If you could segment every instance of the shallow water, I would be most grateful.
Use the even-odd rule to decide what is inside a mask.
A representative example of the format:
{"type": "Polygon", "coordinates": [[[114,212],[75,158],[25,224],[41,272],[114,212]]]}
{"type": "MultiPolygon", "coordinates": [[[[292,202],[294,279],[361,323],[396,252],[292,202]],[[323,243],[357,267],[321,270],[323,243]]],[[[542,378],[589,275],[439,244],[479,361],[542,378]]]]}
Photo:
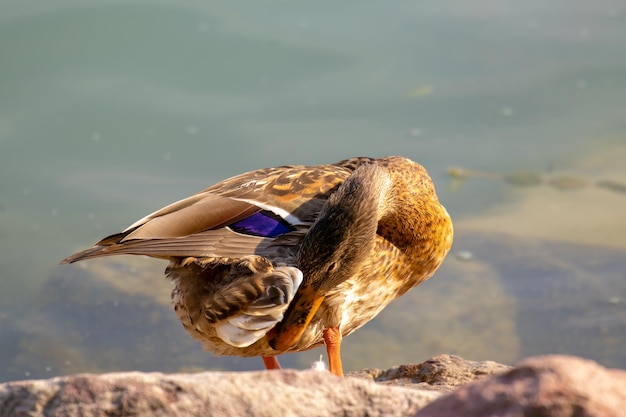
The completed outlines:
{"type": "MultiPolygon", "coordinates": [[[[355,2],[179,2],[41,1],[4,1],[0,7],[0,263],[0,379],[48,375],[85,370],[143,369],[172,370],[187,367],[258,368],[256,362],[219,362],[187,340],[180,343],[197,355],[186,363],[184,354],[171,364],[163,359],[144,363],[122,361],[101,343],[90,342],[78,317],[98,305],[98,293],[77,284],[81,291],[69,298],[49,299],[52,284],[82,279],[80,273],[56,264],[67,255],[121,229],[147,213],[231,175],[256,168],[291,163],[325,163],[356,155],[403,154],[422,163],[430,172],[460,236],[484,233],[509,239],[526,248],[548,246],[558,261],[551,268],[533,268],[531,260],[546,254],[529,251],[520,263],[479,246],[473,239],[457,240],[451,257],[439,277],[413,292],[436,296],[436,311],[420,312],[411,302],[400,300],[376,320],[346,341],[347,367],[384,366],[446,352],[512,362],[525,355],[554,352],[583,354],[611,366],[626,367],[623,351],[606,347],[619,342],[626,317],[626,249],[625,194],[592,186],[598,180],[626,183],[626,7],[618,1],[491,1],[355,2]],[[516,187],[498,179],[451,179],[446,170],[454,166],[499,174],[525,170],[543,176],[573,175],[588,182],[583,189],[563,191],[550,186],[516,187]],[[483,274],[501,314],[485,316],[484,302],[471,302],[462,312],[446,303],[446,293],[454,293],[457,307],[476,295],[465,288],[463,275],[483,274]],[[393,326],[391,317],[415,318],[428,337],[393,326]],[[543,288],[557,294],[567,290],[569,304],[556,303],[532,291],[543,288]],[[569,267],[586,285],[570,291],[564,278],[569,267]],[[492,330],[464,347],[450,333],[480,334],[492,330]],[[475,258],[456,267],[458,251],[466,251],[475,258]],[[566,326],[574,337],[562,337],[559,326],[566,326]],[[549,330],[532,323],[544,322],[549,330]]],[[[111,326],[112,337],[127,356],[141,358],[149,347],[159,356],[158,329],[147,339],[125,336],[124,326],[111,326]]],[[[320,350],[287,362],[303,368],[320,350]]],[[[166,313],[144,300],[143,305],[153,318],[166,313]]],[[[161,263],[140,263],[159,279],[161,263]]],[[[135,314],[132,299],[124,298],[128,316],[135,314]]],[[[91,327],[106,327],[94,315],[91,327]]]]}

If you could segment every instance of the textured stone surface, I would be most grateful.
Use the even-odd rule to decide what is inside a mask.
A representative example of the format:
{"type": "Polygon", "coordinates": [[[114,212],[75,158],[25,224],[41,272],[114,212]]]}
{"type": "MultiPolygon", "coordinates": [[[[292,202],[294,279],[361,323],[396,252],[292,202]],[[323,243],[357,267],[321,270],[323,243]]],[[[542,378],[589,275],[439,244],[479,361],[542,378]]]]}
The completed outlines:
{"type": "Polygon", "coordinates": [[[312,371],[208,372],[193,374],[131,373],[82,374],[43,380],[18,381],[0,384],[0,416],[30,417],[171,416],[407,416],[425,417],[472,416],[531,417],[614,417],[626,415],[626,371],[607,369],[592,361],[570,356],[546,356],[530,358],[512,368],[492,362],[474,362],[450,355],[439,355],[421,364],[399,366],[386,370],[364,370],[342,379],[325,372],[312,371]],[[446,395],[436,391],[453,391],[446,395]]]}
{"type": "Polygon", "coordinates": [[[12,382],[0,385],[0,416],[30,417],[39,416],[51,417],[72,416],[93,417],[110,416],[291,416],[409,416],[441,394],[434,392],[424,392],[398,387],[388,387],[355,378],[338,378],[326,372],[308,371],[288,371],[226,373],[212,372],[194,374],[128,373],[115,373],[100,375],[86,374],[42,380],[12,382]]]}
{"type": "Polygon", "coordinates": [[[514,368],[503,374],[468,384],[437,400],[417,413],[416,417],[450,417],[454,416],[475,417],[488,417],[493,416],[514,417],[626,417],[626,371],[604,368],[595,362],[576,357],[551,355],[530,358],[521,362],[514,368]]]}
{"type": "Polygon", "coordinates": [[[438,355],[420,364],[413,364],[403,365],[384,370],[374,369],[366,369],[349,375],[369,379],[381,384],[403,386],[414,388],[444,392],[449,392],[463,384],[489,375],[502,373],[512,368],[492,361],[483,361],[479,362],[469,361],[454,355],[438,355]]]}

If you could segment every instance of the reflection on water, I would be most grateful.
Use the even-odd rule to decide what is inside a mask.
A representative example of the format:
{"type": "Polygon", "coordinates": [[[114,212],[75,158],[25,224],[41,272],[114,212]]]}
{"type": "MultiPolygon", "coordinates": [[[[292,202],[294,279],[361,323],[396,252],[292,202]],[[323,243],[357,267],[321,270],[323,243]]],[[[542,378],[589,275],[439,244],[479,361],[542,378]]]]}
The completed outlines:
{"type": "MultiPolygon", "coordinates": [[[[212,358],[182,331],[168,305],[168,283],[161,279],[161,262],[127,259],[89,263],[89,268],[57,267],[57,261],[151,211],[238,172],[279,164],[332,162],[349,156],[403,154],[428,167],[459,234],[454,249],[471,254],[469,261],[452,256],[437,276],[390,307],[376,320],[345,341],[345,367],[387,366],[445,352],[510,362],[529,354],[552,352],[581,354],[612,366],[626,367],[622,346],[626,306],[624,197],[614,186],[626,183],[626,130],[623,122],[626,110],[626,9],[616,1],[491,2],[438,1],[378,3],[357,2],[296,4],[284,1],[243,4],[159,1],[155,3],[58,0],[7,3],[0,15],[0,170],[0,356],[0,380],[75,372],[121,369],[165,370],[208,368],[248,369],[261,367],[255,360],[212,358]],[[446,173],[451,166],[499,174],[522,171],[582,179],[606,186],[562,190],[545,184],[519,189],[504,181],[469,179],[458,186],[446,173]]],[[[305,368],[319,353],[286,356],[285,364],[305,368]]]]}

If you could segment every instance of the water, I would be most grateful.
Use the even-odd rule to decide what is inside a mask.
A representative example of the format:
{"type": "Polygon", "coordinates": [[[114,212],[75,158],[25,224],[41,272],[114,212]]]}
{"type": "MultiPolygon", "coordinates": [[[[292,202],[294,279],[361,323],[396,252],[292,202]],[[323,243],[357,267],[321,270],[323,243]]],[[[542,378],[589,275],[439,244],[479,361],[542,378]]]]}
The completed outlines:
{"type": "MultiPolygon", "coordinates": [[[[615,345],[625,321],[624,252],[626,248],[625,195],[593,187],[565,192],[546,186],[519,189],[499,180],[473,179],[453,182],[445,171],[453,166],[496,173],[530,170],[546,177],[568,174],[591,181],[626,182],[626,7],[619,1],[494,1],[296,2],[214,2],[4,1],[0,3],[0,315],[1,380],[90,370],[139,369],[175,370],[185,366],[250,368],[252,362],[221,362],[199,351],[195,360],[124,362],[117,356],[95,363],[115,348],[71,339],[84,323],[71,321],[98,304],[98,293],[50,300],[54,283],[66,285],[77,272],[55,265],[65,256],[121,229],[147,213],[231,175],[265,166],[332,162],[350,156],[403,154],[428,167],[441,198],[456,222],[456,230],[469,236],[454,248],[477,253],[471,233],[502,233],[527,248],[548,240],[569,253],[611,253],[592,267],[575,263],[584,257],[565,257],[558,270],[587,270],[594,289],[572,293],[577,306],[608,304],[598,312],[606,330],[595,336],[615,345]],[[49,366],[51,348],[56,362],[73,366],[49,366]]],[[[468,357],[514,361],[525,355],[555,351],[554,342],[524,312],[536,282],[518,277],[545,277],[524,263],[515,263],[516,269],[497,268],[499,258],[486,256],[463,263],[452,257],[438,279],[413,292],[429,296],[442,286],[435,308],[443,323],[457,323],[450,333],[489,328],[499,331],[466,348],[434,331],[429,338],[386,330],[391,317],[412,317],[411,303],[401,301],[351,339],[349,367],[382,366],[426,359],[428,354],[455,352],[468,357]],[[448,292],[460,293],[459,304],[474,296],[454,276],[472,271],[487,276],[503,321],[495,325],[478,303],[460,317],[453,307],[442,309],[448,292]],[[381,335],[389,340],[382,353],[372,347],[381,335]],[[508,342],[504,351],[492,338],[508,342]]],[[[580,339],[572,338],[559,352],[582,354],[613,366],[626,367],[626,359],[619,349],[579,348],[580,339]]],[[[555,304],[545,315],[578,317],[567,324],[585,336],[584,310],[555,304]]],[[[125,352],[140,358],[151,345],[120,334],[114,337],[125,352]]],[[[83,292],[98,282],[74,276],[83,292]]],[[[144,306],[154,316],[163,314],[149,299],[144,306]]],[[[161,263],[140,263],[160,275],[161,263]]],[[[318,351],[294,364],[302,368],[318,351]]],[[[129,298],[127,315],[137,314],[129,298]]],[[[184,349],[196,349],[194,342],[184,342],[184,349]]],[[[96,316],[89,325],[99,328],[96,316]]]]}

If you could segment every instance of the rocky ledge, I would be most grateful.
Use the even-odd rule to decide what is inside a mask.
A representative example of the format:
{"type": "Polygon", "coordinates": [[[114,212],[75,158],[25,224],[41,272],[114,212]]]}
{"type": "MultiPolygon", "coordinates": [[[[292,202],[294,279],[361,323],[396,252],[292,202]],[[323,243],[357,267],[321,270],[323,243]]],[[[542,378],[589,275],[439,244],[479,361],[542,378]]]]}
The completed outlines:
{"type": "Polygon", "coordinates": [[[81,374],[42,380],[17,381],[0,384],[0,416],[65,416],[273,416],[414,416],[421,417],[464,416],[508,416],[558,417],[565,416],[626,416],[626,371],[605,368],[592,361],[570,356],[543,356],[526,359],[512,368],[492,362],[471,362],[455,356],[439,355],[421,364],[401,366],[384,371],[370,369],[351,374],[342,379],[321,371],[206,372],[193,374],[169,374],[130,372],[99,375],[81,374]]]}

